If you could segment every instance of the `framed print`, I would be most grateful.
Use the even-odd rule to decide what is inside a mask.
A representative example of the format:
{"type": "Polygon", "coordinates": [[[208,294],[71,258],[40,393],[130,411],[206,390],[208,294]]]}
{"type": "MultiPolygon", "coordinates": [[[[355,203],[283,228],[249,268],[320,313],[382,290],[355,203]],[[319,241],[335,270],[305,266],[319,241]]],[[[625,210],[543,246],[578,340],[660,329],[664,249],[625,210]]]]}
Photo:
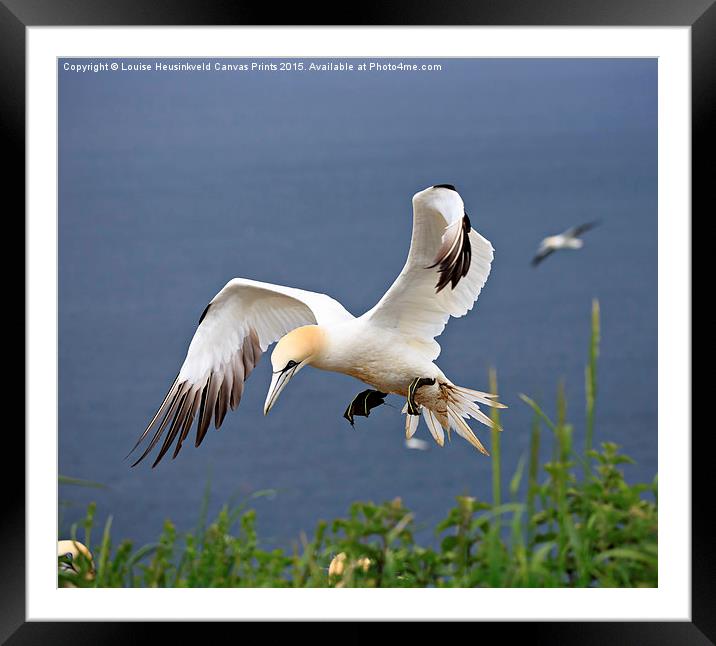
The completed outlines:
{"type": "Polygon", "coordinates": [[[7,552],[26,555],[9,563],[4,585],[4,634],[12,642],[121,639],[130,621],[323,620],[457,620],[529,622],[544,636],[580,643],[620,636],[648,643],[712,641],[713,559],[697,508],[706,490],[691,424],[690,212],[712,189],[700,157],[713,104],[716,9],[706,1],[685,3],[546,4],[510,3],[500,7],[369,9],[355,26],[337,26],[331,13],[277,27],[266,9],[180,3],[169,9],[123,3],[3,3],[3,118],[14,163],[8,185],[26,211],[26,494],[8,510],[7,552]]]}

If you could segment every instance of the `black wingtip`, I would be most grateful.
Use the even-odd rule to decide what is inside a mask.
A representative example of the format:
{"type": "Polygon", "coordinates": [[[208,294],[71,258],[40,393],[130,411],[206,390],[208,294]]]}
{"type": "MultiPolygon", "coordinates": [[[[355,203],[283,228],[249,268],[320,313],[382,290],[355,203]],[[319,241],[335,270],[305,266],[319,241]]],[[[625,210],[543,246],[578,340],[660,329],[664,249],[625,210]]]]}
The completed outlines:
{"type": "Polygon", "coordinates": [[[200,316],[198,324],[200,325],[203,321],[207,314],[212,304],[211,301],[205,308],[200,316]]]}
{"type": "Polygon", "coordinates": [[[432,188],[443,188],[457,192],[457,190],[454,185],[450,184],[440,184],[432,186],[432,188]]]}
{"type": "Polygon", "coordinates": [[[550,249],[543,252],[539,252],[533,258],[531,262],[531,267],[536,267],[540,264],[549,256],[554,253],[554,249],[550,249]]]}
{"type": "Polygon", "coordinates": [[[601,224],[601,220],[595,220],[582,224],[578,226],[573,229],[573,235],[578,236],[589,231],[593,229],[601,224]]]}
{"type": "Polygon", "coordinates": [[[454,291],[461,278],[466,276],[470,268],[472,252],[469,236],[471,229],[471,224],[467,213],[463,213],[462,226],[459,233],[461,239],[458,244],[449,246],[447,251],[441,256],[442,248],[435,260],[434,264],[428,267],[428,270],[439,266],[438,270],[440,277],[435,287],[438,294],[441,291],[449,284],[454,291]]]}

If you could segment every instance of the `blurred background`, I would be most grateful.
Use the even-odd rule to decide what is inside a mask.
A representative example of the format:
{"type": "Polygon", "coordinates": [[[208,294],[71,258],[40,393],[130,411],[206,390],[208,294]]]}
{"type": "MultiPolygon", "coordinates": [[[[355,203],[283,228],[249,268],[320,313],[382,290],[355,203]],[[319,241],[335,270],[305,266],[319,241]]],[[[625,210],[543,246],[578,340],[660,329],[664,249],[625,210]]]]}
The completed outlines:
{"type": "MultiPolygon", "coordinates": [[[[312,532],[318,520],[344,515],[352,501],[402,498],[420,526],[434,525],[462,493],[488,498],[491,463],[460,438],[422,452],[405,448],[401,398],[391,397],[352,429],[341,413],[364,384],[345,376],[308,369],[292,382],[267,418],[261,412],[270,379],[270,363],[265,357],[249,379],[241,405],[197,450],[189,440],[176,460],[131,468],[125,457],[155,411],[178,370],[204,306],[229,279],[239,276],[329,293],[356,316],[371,308],[401,271],[410,244],[412,194],[432,184],[451,183],[459,189],[474,227],[496,247],[491,275],[472,313],[451,321],[439,339],[443,351],[437,362],[454,383],[488,391],[488,368],[496,368],[501,400],[510,406],[503,414],[502,467],[506,482],[527,450],[532,412],[518,397],[525,392],[554,416],[556,386],[564,378],[570,419],[581,444],[584,426],[584,366],[587,361],[592,297],[600,299],[602,330],[595,442],[615,441],[637,461],[627,479],[650,481],[657,469],[657,59],[440,59],[441,72],[75,72],[59,70],[59,474],[101,482],[105,490],[60,487],[60,498],[72,498],[73,506],[61,508],[60,534],[84,514],[86,501],[97,500],[99,519],[113,513],[113,536],[143,542],[155,539],[166,517],[181,531],[196,525],[204,492],[210,482],[209,514],[228,501],[269,489],[275,493],[254,500],[263,547],[291,547],[302,531],[312,532]],[[535,269],[529,264],[542,238],[592,219],[602,224],[584,235],[584,249],[555,253],[535,269]]],[[[489,432],[475,421],[473,428],[489,449],[489,432]]],[[[415,437],[430,439],[423,421],[415,437]]]]}

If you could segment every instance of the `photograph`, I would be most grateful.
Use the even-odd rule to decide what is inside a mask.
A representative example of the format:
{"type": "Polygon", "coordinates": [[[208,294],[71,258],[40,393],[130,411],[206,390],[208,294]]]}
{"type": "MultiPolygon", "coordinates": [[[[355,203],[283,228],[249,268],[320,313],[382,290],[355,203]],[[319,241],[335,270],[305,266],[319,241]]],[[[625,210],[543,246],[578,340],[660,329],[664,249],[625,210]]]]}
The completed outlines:
{"type": "Polygon", "coordinates": [[[170,623],[279,622],[477,622],[479,628],[580,646],[616,640],[647,644],[711,643],[716,632],[706,478],[707,434],[692,429],[692,218],[714,201],[708,133],[714,108],[715,0],[674,2],[528,3],[363,7],[358,21],[289,13],[281,26],[269,6],[181,1],[168,6],[99,1],[0,1],[0,121],[6,135],[8,213],[25,212],[25,395],[24,484],[6,500],[0,643],[122,643],[170,623]]]}
{"type": "Polygon", "coordinates": [[[58,588],[657,588],[659,584],[658,518],[659,418],[659,57],[82,57],[59,56],[57,64],[57,559],[58,588]]]}

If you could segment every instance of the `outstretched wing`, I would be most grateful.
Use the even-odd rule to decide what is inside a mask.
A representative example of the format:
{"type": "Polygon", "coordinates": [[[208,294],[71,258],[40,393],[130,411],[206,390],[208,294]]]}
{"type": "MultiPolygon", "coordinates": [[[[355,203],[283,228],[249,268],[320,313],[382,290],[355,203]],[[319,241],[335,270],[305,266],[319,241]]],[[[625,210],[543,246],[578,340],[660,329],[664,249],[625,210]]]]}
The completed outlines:
{"type": "Polygon", "coordinates": [[[586,232],[592,229],[601,223],[598,221],[593,221],[591,222],[585,223],[571,228],[565,231],[562,235],[566,237],[577,237],[586,232]]]}
{"type": "Polygon", "coordinates": [[[545,258],[552,254],[555,250],[553,247],[545,246],[541,247],[533,258],[531,262],[532,266],[535,267],[541,263],[545,258]]]}
{"type": "Polygon", "coordinates": [[[230,281],[211,301],[202,314],[183,365],[159,408],[132,451],[156,428],[149,445],[133,466],[142,461],[157,444],[166,428],[166,435],[153,467],[160,461],[176,439],[173,457],[177,455],[194,422],[198,418],[195,445],[199,446],[206,434],[213,416],[216,429],[220,427],[229,408],[234,409],[239,405],[246,380],[268,346],[296,327],[311,324],[322,324],[353,318],[338,302],[324,294],[237,278],[230,281]]]}
{"type": "Polygon", "coordinates": [[[413,230],[409,254],[401,273],[376,306],[364,315],[374,324],[393,329],[413,339],[414,343],[432,360],[440,354],[440,346],[434,339],[442,332],[450,316],[457,317],[463,316],[471,309],[488,277],[493,257],[493,248],[490,242],[473,229],[461,198],[452,185],[438,185],[417,193],[413,198],[413,230]]]}

